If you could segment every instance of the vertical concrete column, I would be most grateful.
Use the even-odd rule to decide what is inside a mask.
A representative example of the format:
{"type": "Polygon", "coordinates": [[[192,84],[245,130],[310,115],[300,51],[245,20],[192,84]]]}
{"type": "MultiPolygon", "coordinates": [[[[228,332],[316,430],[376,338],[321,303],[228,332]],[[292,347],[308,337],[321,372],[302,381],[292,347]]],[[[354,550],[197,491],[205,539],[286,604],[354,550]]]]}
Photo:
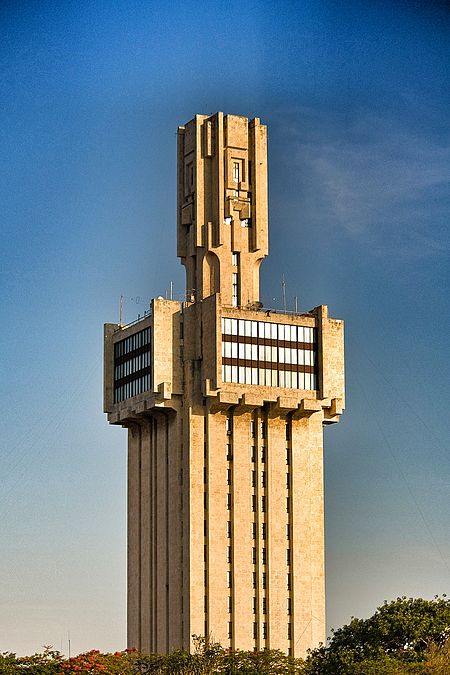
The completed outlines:
{"type": "Polygon", "coordinates": [[[182,533],[181,543],[182,553],[182,567],[181,574],[182,596],[182,609],[181,613],[182,629],[182,649],[190,649],[191,641],[190,609],[191,605],[190,598],[190,581],[191,577],[189,561],[190,559],[190,460],[189,441],[190,437],[189,424],[189,414],[188,409],[182,404],[179,423],[180,425],[180,434],[182,447],[180,449],[180,459],[182,471],[181,477],[182,481],[182,511],[181,515],[182,521],[181,525],[182,533]]]}
{"type": "Polygon", "coordinates": [[[128,518],[127,522],[128,536],[127,556],[128,560],[127,593],[127,642],[128,648],[141,649],[140,638],[140,544],[141,516],[140,510],[141,502],[140,472],[141,456],[141,427],[137,424],[131,424],[128,429],[128,518]]]}
{"type": "Polygon", "coordinates": [[[182,644],[181,617],[182,616],[181,607],[182,587],[181,580],[182,556],[182,533],[181,529],[182,511],[181,459],[180,454],[181,437],[180,432],[180,416],[178,412],[168,416],[166,428],[168,437],[168,466],[169,494],[168,515],[169,561],[169,614],[170,618],[169,631],[169,652],[179,648],[182,644]]]}
{"type": "Polygon", "coordinates": [[[267,483],[268,505],[267,533],[268,565],[268,647],[280,649],[286,652],[288,648],[287,633],[287,599],[288,595],[286,581],[287,575],[286,552],[287,548],[286,533],[287,512],[286,507],[286,467],[284,459],[286,442],[285,437],[285,419],[274,413],[269,413],[267,428],[268,435],[267,446],[267,483]]]}
{"type": "Polygon", "coordinates": [[[312,521],[311,530],[312,566],[311,574],[312,584],[311,606],[312,610],[312,645],[316,646],[321,642],[325,642],[326,634],[325,596],[324,531],[324,496],[323,473],[323,436],[322,411],[311,416],[310,421],[310,439],[311,487],[311,517],[312,521]]]}
{"type": "Polygon", "coordinates": [[[213,245],[218,246],[223,245],[225,241],[224,220],[224,139],[223,124],[223,113],[218,112],[215,118],[215,154],[213,166],[211,191],[214,202],[214,211],[215,235],[213,245]]]}
{"type": "Polygon", "coordinates": [[[156,586],[157,572],[156,568],[157,558],[157,541],[156,537],[157,531],[157,515],[156,492],[157,476],[156,472],[157,462],[157,423],[154,417],[152,417],[150,430],[151,434],[150,453],[150,553],[151,565],[150,594],[152,599],[151,610],[151,618],[150,625],[151,629],[150,644],[151,651],[156,651],[156,631],[158,622],[156,597],[157,591],[156,586]]]}
{"type": "Polygon", "coordinates": [[[262,598],[268,596],[267,567],[262,567],[261,560],[261,543],[268,547],[267,525],[268,511],[262,512],[261,505],[262,491],[266,496],[266,489],[262,488],[260,479],[262,470],[267,468],[267,462],[262,461],[263,446],[265,449],[265,458],[267,461],[267,439],[262,439],[260,431],[261,427],[261,422],[265,417],[265,412],[259,408],[253,414],[253,419],[255,424],[254,433],[252,440],[252,444],[255,448],[255,462],[252,467],[255,471],[256,479],[254,490],[252,487],[251,493],[255,495],[256,503],[256,510],[253,516],[253,520],[256,524],[257,537],[254,543],[257,550],[257,563],[255,571],[256,575],[256,589],[252,589],[252,593],[256,598],[257,606],[253,621],[257,623],[256,642],[256,646],[258,650],[263,650],[266,646],[267,640],[263,638],[262,627],[263,621],[267,622],[267,615],[262,615],[262,598]],[[263,541],[261,535],[263,523],[266,530],[266,540],[263,541]],[[266,583],[264,588],[262,573],[264,568],[266,577],[266,583]]]}
{"type": "Polygon", "coordinates": [[[187,408],[188,414],[189,442],[188,448],[189,456],[189,525],[190,529],[189,546],[189,561],[190,577],[189,581],[190,595],[190,611],[189,615],[190,631],[189,636],[191,640],[193,634],[204,635],[204,594],[205,590],[204,581],[204,496],[203,470],[204,460],[204,416],[200,414],[195,414],[192,408],[187,408]]]}
{"type": "Polygon", "coordinates": [[[141,617],[140,626],[140,650],[147,652],[151,651],[151,560],[150,556],[151,542],[151,515],[150,511],[151,499],[151,469],[150,465],[151,443],[150,422],[143,420],[140,427],[141,431],[141,458],[140,481],[140,574],[141,581],[140,586],[141,617]]]}
{"type": "Polygon", "coordinates": [[[252,585],[252,574],[253,570],[252,557],[252,530],[253,516],[251,504],[251,472],[252,468],[250,454],[250,430],[251,412],[247,412],[240,414],[235,413],[233,420],[233,440],[234,438],[232,481],[233,551],[233,644],[240,649],[253,650],[252,625],[254,621],[252,603],[253,592],[252,585]]]}
{"type": "Polygon", "coordinates": [[[228,616],[226,599],[229,592],[227,584],[227,546],[232,544],[232,539],[227,539],[227,521],[231,520],[231,516],[226,507],[227,490],[226,475],[227,464],[226,455],[226,445],[231,442],[231,437],[227,436],[225,427],[226,413],[208,414],[208,602],[209,630],[211,639],[219,642],[225,646],[229,644],[228,635],[228,616]]]}
{"type": "Polygon", "coordinates": [[[292,463],[291,467],[292,489],[292,540],[294,544],[292,555],[292,593],[293,603],[292,628],[292,643],[295,656],[304,656],[307,649],[325,640],[324,571],[323,477],[322,422],[322,413],[318,412],[310,416],[292,420],[292,463]]]}
{"type": "Polygon", "coordinates": [[[167,504],[168,500],[167,442],[166,427],[166,416],[158,413],[155,417],[156,433],[156,465],[154,469],[156,477],[155,486],[156,526],[155,530],[156,544],[155,550],[156,556],[155,567],[156,575],[155,600],[157,620],[156,629],[156,642],[155,649],[159,652],[168,652],[168,624],[169,620],[167,599],[168,593],[168,540],[167,536],[168,520],[167,504]]]}
{"type": "MultiPolygon", "coordinates": [[[[251,145],[253,148],[253,174],[252,197],[252,219],[254,223],[253,232],[253,250],[260,250],[266,255],[268,251],[268,209],[267,186],[267,145],[266,128],[255,119],[250,128],[251,145]]],[[[259,288],[255,288],[255,300],[259,299],[259,288]]],[[[259,276],[255,281],[259,281],[259,276]]]]}

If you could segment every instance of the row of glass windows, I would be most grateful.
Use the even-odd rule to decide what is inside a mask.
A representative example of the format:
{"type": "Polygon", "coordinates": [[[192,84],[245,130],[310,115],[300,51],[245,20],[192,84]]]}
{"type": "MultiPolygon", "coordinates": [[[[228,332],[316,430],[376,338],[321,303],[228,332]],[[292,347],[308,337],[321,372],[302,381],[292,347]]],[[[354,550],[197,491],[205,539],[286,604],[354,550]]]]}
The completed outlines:
{"type": "Polygon", "coordinates": [[[150,345],[150,327],[147,328],[132,335],[119,342],[115,343],[114,348],[114,357],[117,358],[124,355],[129,353],[146,345],[150,345]]]}
{"type": "Polygon", "coordinates": [[[114,377],[115,381],[122,379],[122,378],[137,372],[149,366],[150,366],[150,351],[147,351],[120,364],[115,366],[114,377]]]}
{"type": "Polygon", "coordinates": [[[315,366],[315,352],[310,350],[296,349],[282,347],[222,341],[222,357],[227,358],[268,362],[307,365],[315,366]]]}
{"type": "Polygon", "coordinates": [[[222,333],[225,335],[234,335],[275,340],[312,343],[316,342],[316,329],[312,327],[290,325],[230,318],[222,317],[222,333]]]}
{"type": "Polygon", "coordinates": [[[151,386],[151,380],[150,373],[137,378],[127,383],[115,388],[114,393],[114,402],[116,403],[121,402],[129,398],[149,390],[151,386]]]}
{"type": "Polygon", "coordinates": [[[256,385],[298,389],[313,390],[317,389],[317,376],[313,373],[307,373],[260,368],[254,368],[239,366],[222,365],[222,381],[225,382],[256,385]]]}

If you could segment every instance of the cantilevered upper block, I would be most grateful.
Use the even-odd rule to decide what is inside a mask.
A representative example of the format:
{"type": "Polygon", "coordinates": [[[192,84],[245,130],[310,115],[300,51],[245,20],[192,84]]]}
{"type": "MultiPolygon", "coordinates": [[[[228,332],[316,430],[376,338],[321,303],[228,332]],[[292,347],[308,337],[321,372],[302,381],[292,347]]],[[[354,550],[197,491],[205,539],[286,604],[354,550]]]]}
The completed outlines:
{"type": "Polygon", "coordinates": [[[217,113],[210,117],[199,115],[178,130],[178,218],[177,228],[178,254],[186,268],[188,297],[198,301],[220,291],[225,306],[247,306],[259,302],[259,266],[268,252],[267,155],[266,127],[257,118],[250,120],[244,117],[217,113]]]}

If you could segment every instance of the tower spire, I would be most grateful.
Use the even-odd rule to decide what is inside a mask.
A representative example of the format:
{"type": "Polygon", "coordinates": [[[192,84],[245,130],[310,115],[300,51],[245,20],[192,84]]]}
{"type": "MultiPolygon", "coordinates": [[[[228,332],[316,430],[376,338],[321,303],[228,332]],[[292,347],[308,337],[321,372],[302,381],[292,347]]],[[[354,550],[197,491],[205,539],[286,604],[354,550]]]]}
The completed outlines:
{"type": "Polygon", "coordinates": [[[178,254],[186,270],[186,291],[188,297],[199,301],[220,291],[224,306],[246,306],[259,302],[259,268],[268,251],[267,162],[267,141],[266,128],[258,118],[251,120],[241,116],[227,115],[219,112],[211,116],[198,115],[186,125],[178,128],[178,221],[177,226],[178,254]]]}

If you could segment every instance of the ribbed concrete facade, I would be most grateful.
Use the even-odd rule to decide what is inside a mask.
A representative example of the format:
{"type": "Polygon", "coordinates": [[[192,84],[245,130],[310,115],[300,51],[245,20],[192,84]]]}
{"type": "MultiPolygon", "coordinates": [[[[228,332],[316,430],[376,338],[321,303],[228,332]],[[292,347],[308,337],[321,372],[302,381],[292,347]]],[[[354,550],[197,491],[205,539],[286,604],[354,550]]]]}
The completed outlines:
{"type": "Polygon", "coordinates": [[[251,649],[276,648],[300,657],[325,638],[323,496],[323,426],[338,421],[344,405],[343,321],[328,318],[326,305],[301,314],[263,309],[259,302],[259,267],[268,250],[266,128],[259,121],[218,113],[212,117],[198,116],[178,131],[178,253],[186,269],[186,302],[155,299],[146,318],[127,326],[105,324],[105,408],[110,423],[128,427],[128,647],[162,652],[191,647],[193,634],[204,635],[230,648],[251,649]]]}

